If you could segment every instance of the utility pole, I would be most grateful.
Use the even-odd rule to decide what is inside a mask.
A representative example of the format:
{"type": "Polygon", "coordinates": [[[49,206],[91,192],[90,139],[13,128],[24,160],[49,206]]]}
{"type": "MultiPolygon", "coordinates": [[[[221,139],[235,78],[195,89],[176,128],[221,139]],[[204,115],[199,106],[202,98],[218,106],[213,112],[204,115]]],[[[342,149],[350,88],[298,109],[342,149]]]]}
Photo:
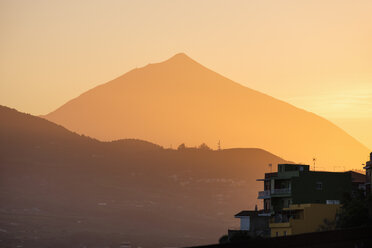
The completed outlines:
{"type": "Polygon", "coordinates": [[[219,139],[218,144],[218,150],[221,150],[221,144],[219,139]]]}
{"type": "Polygon", "coordinates": [[[313,166],[315,172],[316,166],[315,168],[316,164],[316,159],[317,158],[313,157],[313,161],[314,167],[313,166]]]}

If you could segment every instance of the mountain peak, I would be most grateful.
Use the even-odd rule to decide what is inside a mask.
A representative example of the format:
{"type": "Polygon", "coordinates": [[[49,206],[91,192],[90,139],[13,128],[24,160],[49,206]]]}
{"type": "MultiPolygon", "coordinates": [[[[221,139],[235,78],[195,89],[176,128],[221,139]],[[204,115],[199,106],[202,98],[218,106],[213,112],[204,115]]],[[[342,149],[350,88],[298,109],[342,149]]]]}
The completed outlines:
{"type": "Polygon", "coordinates": [[[192,59],[187,55],[185,54],[187,53],[181,52],[179,53],[178,53],[171,57],[172,58],[177,58],[188,59],[192,59]]]}
{"type": "Polygon", "coordinates": [[[187,55],[185,53],[181,52],[182,53],[178,53],[173,56],[166,61],[170,61],[175,62],[175,61],[182,62],[195,62],[193,63],[197,62],[195,61],[187,55]]]}

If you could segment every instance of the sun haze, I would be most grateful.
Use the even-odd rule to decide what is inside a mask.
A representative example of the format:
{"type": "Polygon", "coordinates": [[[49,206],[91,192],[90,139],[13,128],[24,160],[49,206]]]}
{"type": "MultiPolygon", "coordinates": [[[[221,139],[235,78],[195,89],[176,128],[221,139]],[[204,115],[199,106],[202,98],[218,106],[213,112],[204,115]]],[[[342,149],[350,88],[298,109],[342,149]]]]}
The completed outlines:
{"type": "Polygon", "coordinates": [[[108,3],[96,0],[86,1],[12,1],[5,0],[0,2],[0,30],[2,38],[0,42],[0,73],[1,77],[0,90],[1,104],[35,114],[45,114],[85,91],[110,80],[136,67],[141,67],[152,61],[162,61],[181,51],[185,52],[199,62],[237,82],[321,115],[337,124],[368,146],[372,149],[372,133],[369,129],[371,123],[372,47],[372,1],[327,0],[323,1],[164,1],[112,1],[108,3]]]}

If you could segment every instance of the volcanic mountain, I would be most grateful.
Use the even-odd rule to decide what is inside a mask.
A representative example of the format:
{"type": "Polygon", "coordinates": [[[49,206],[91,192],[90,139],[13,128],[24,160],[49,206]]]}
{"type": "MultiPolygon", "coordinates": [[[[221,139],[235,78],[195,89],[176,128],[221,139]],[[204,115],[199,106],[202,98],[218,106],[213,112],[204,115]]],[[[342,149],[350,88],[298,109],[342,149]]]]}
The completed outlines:
{"type": "Polygon", "coordinates": [[[0,247],[119,247],[122,241],[130,242],[133,247],[178,247],[214,243],[234,224],[239,224],[232,216],[243,209],[253,209],[257,201],[257,191],[264,189],[261,181],[257,183],[256,178],[262,178],[270,168],[266,165],[287,162],[282,159],[261,149],[236,149],[214,150],[190,148],[175,149],[165,149],[149,142],[137,140],[122,140],[111,142],[103,142],[73,133],[62,127],[41,118],[21,113],[15,110],[0,106],[0,247]]]}
{"type": "Polygon", "coordinates": [[[146,140],[165,146],[184,144],[194,146],[204,142],[214,146],[220,140],[223,147],[255,147],[264,149],[297,162],[312,163],[313,158],[317,157],[318,169],[343,169],[358,168],[368,154],[368,149],[341,129],[325,119],[314,114],[295,107],[289,104],[236,83],[208,69],[181,53],[161,63],[151,64],[139,69],[135,69],[109,82],[87,91],[44,117],[73,131],[106,141],[125,138],[134,138],[146,140]]]}

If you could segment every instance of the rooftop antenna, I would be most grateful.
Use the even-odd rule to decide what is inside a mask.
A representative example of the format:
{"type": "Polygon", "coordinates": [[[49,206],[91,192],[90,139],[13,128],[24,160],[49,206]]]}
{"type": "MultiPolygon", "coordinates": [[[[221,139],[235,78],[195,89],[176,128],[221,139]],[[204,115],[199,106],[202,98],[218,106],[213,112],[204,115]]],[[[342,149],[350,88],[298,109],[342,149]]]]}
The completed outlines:
{"type": "Polygon", "coordinates": [[[316,159],[317,158],[313,157],[313,161],[314,167],[313,166],[314,170],[315,172],[316,166],[316,159]]]}

